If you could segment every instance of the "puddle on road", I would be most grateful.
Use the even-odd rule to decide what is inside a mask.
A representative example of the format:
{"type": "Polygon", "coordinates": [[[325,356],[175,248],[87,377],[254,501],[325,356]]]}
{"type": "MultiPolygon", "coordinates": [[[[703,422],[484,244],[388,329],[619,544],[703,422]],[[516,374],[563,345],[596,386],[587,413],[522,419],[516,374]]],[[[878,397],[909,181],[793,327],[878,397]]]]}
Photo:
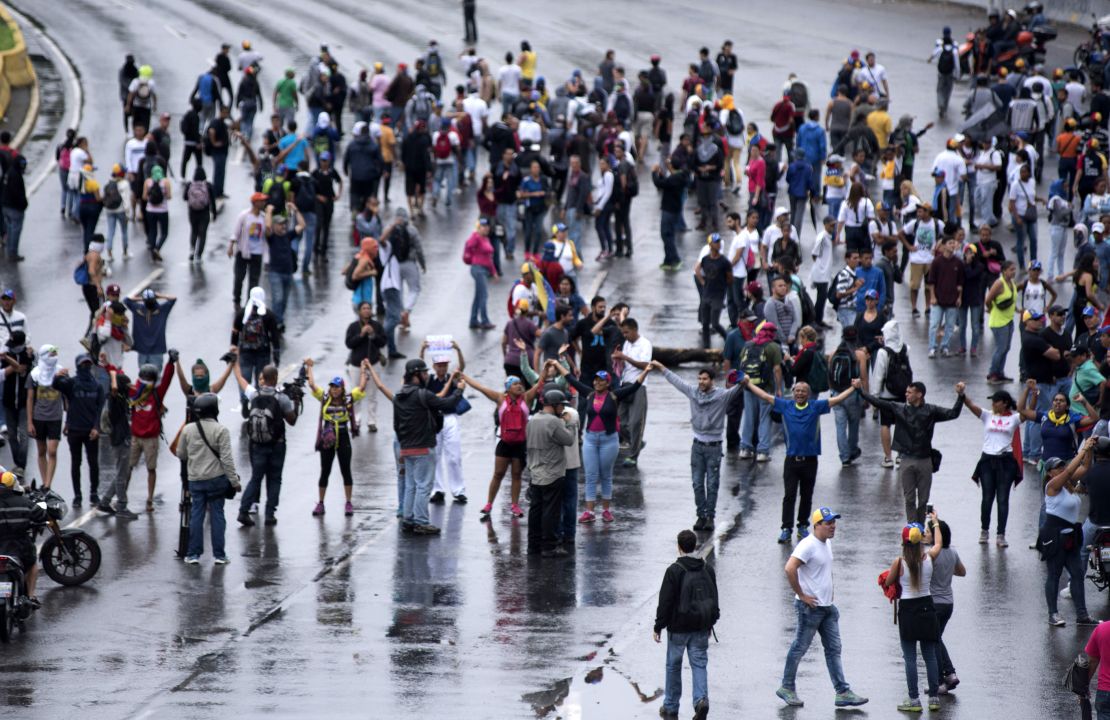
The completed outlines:
{"type": "MultiPolygon", "coordinates": [[[[546,689],[523,695],[522,700],[531,706],[537,718],[546,718],[550,720],[579,720],[586,717],[597,717],[600,712],[609,717],[631,717],[641,712],[644,705],[652,702],[663,695],[662,688],[655,688],[649,694],[642,690],[639,684],[626,676],[612,665],[617,655],[610,649],[608,658],[600,665],[593,667],[583,675],[559,680],[546,689]]],[[[596,658],[596,653],[591,653],[582,660],[592,660],[596,658]]]]}

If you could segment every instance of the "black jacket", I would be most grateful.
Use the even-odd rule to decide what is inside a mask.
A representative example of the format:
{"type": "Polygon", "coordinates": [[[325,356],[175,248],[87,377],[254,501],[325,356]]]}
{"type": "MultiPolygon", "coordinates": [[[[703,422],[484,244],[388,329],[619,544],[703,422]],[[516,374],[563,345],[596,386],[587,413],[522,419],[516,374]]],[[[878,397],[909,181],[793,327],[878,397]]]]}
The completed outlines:
{"type": "Polygon", "coordinates": [[[343,172],[348,175],[352,181],[363,182],[369,182],[382,176],[384,166],[380,150],[380,146],[367,135],[360,135],[348,144],[344,154],[343,163],[343,172]]]}
{"type": "Polygon", "coordinates": [[[593,403],[595,395],[592,385],[588,385],[571,375],[567,375],[566,379],[571,385],[586,397],[587,418],[581,425],[587,429],[596,417],[600,417],[607,436],[617,431],[617,424],[619,412],[618,403],[629,397],[642,388],[642,382],[633,382],[625,383],[615,387],[611,387],[599,411],[595,411],[593,403]]]}
{"type": "Polygon", "coordinates": [[[661,172],[652,172],[653,184],[662,191],[661,196],[661,211],[680,214],[682,210],[682,194],[688,183],[687,177],[684,170],[677,169],[674,173],[665,175],[661,172]]]}
{"type": "Polygon", "coordinates": [[[394,412],[393,427],[402,449],[432,448],[436,447],[436,435],[441,425],[439,416],[443,411],[455,409],[463,392],[457,388],[445,397],[441,398],[425,388],[416,385],[406,384],[401,390],[395,393],[393,401],[394,412]]]}
{"type": "Polygon", "coordinates": [[[14,492],[8,488],[0,486],[0,542],[27,539],[32,522],[45,522],[47,518],[45,510],[34,503],[23,494],[14,492]]]}
{"type": "Polygon", "coordinates": [[[386,334],[384,328],[378,321],[372,319],[368,322],[373,329],[373,334],[368,337],[361,334],[362,324],[361,319],[357,319],[347,327],[345,343],[350,352],[348,359],[348,365],[357,366],[361,365],[362,360],[367,359],[373,364],[380,361],[380,349],[386,345],[386,334]]]}
{"type": "Polygon", "coordinates": [[[956,419],[963,409],[963,395],[958,395],[952,408],[946,409],[926,403],[916,407],[904,402],[896,402],[875,397],[861,390],[862,397],[871,405],[895,413],[895,428],[892,446],[894,450],[907,457],[914,458],[931,458],[933,431],[936,423],[956,419]]]}
{"type": "MultiPolygon", "coordinates": [[[[706,565],[703,559],[683,555],[670,565],[666,571],[660,588],[654,629],[657,633],[665,629],[678,633],[699,631],[703,629],[696,627],[687,627],[681,623],[672,623],[675,610],[678,604],[681,587],[682,576],[686,570],[697,571],[706,565]]],[[[714,586],[716,592],[716,579],[714,569],[710,566],[706,566],[714,586]]],[[[714,622],[719,619],[719,608],[714,622]]]]}
{"type": "Polygon", "coordinates": [[[96,380],[91,371],[83,373],[79,369],[74,376],[57,376],[52,386],[66,396],[68,408],[65,425],[68,430],[84,433],[98,427],[107,394],[103,386],[96,380]]]}

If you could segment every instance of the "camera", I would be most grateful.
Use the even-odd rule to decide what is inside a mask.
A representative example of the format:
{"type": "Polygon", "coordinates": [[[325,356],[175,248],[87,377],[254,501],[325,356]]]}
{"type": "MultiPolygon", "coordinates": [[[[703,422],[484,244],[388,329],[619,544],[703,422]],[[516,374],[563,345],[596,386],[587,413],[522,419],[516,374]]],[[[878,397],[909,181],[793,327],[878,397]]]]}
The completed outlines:
{"type": "Polygon", "coordinates": [[[306,366],[302,364],[295,379],[294,380],[283,383],[281,390],[293,402],[296,415],[300,415],[303,409],[303,401],[305,394],[305,389],[307,382],[307,371],[306,366]]]}

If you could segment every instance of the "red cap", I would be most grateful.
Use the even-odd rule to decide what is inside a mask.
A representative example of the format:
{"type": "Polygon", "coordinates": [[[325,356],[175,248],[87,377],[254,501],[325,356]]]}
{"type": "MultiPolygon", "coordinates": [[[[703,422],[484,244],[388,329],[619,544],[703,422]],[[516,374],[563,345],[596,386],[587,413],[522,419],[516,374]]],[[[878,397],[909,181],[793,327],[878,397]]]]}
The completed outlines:
{"type": "Polygon", "coordinates": [[[106,291],[106,295],[119,295],[121,292],[120,286],[114,283],[107,286],[106,291]]]}
{"type": "Polygon", "coordinates": [[[403,71],[407,69],[407,64],[405,63],[399,63],[397,66],[398,70],[403,71]]]}

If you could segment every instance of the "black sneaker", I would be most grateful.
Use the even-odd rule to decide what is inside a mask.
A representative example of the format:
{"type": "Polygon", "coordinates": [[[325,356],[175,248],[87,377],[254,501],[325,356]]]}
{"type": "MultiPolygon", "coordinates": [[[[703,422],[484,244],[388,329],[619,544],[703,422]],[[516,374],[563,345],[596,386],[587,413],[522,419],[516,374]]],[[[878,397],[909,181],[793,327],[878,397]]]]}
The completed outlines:
{"type": "Polygon", "coordinates": [[[100,499],[97,493],[93,492],[90,497],[90,503],[95,506],[100,504],[100,499]]]}
{"type": "Polygon", "coordinates": [[[561,546],[557,546],[556,548],[542,551],[541,553],[541,557],[546,558],[555,558],[566,557],[568,554],[567,550],[561,546]]]}
{"type": "Polygon", "coordinates": [[[400,524],[402,532],[405,534],[414,534],[416,526],[413,522],[402,521],[400,524]]]}
{"type": "Polygon", "coordinates": [[[272,526],[278,523],[276,516],[270,515],[265,517],[264,524],[267,526],[272,526]]]}
{"type": "Polygon", "coordinates": [[[101,503],[96,506],[96,510],[106,513],[110,515],[116,515],[116,510],[106,503],[101,503]]]}
{"type": "Polygon", "coordinates": [[[256,525],[255,521],[251,518],[249,514],[241,512],[238,515],[237,520],[241,525],[247,527],[251,527],[256,525]]]}
{"type": "Polygon", "coordinates": [[[702,530],[707,531],[712,531],[715,527],[714,522],[714,518],[711,516],[709,516],[704,519],[702,530]]]}
{"type": "Polygon", "coordinates": [[[678,720],[679,716],[678,713],[669,711],[664,708],[665,707],[660,707],[659,712],[659,716],[665,720],[678,720]]]}
{"type": "Polygon", "coordinates": [[[429,524],[425,525],[414,525],[412,532],[417,535],[439,535],[441,531],[439,527],[429,524]]]}
{"type": "Polygon", "coordinates": [[[139,516],[135,513],[126,508],[117,508],[114,514],[118,519],[135,520],[139,519],[139,516]]]}
{"type": "Polygon", "coordinates": [[[72,506],[75,508],[81,507],[83,502],[82,496],[78,495],[73,498],[72,502],[72,506]]]}
{"type": "Polygon", "coordinates": [[[704,528],[705,519],[703,517],[699,516],[693,525],[693,530],[698,531],[703,530],[704,528]]]}
{"type": "Polygon", "coordinates": [[[709,708],[709,702],[707,698],[703,698],[696,703],[695,702],[694,711],[695,709],[694,720],[704,720],[708,716],[709,708]]]}
{"type": "Polygon", "coordinates": [[[1077,618],[1076,623],[1078,625],[1091,626],[1095,626],[1099,624],[1098,620],[1093,618],[1088,615],[1077,618]]]}
{"type": "Polygon", "coordinates": [[[468,500],[467,496],[464,494],[461,494],[454,496],[453,500],[455,504],[459,504],[463,505],[467,504],[468,500]]]}
{"type": "Polygon", "coordinates": [[[443,492],[439,492],[437,491],[430,496],[429,502],[435,504],[444,504],[445,496],[443,492]]]}
{"type": "Polygon", "coordinates": [[[406,355],[397,351],[393,351],[388,354],[390,360],[402,359],[406,358],[406,355]]]}

